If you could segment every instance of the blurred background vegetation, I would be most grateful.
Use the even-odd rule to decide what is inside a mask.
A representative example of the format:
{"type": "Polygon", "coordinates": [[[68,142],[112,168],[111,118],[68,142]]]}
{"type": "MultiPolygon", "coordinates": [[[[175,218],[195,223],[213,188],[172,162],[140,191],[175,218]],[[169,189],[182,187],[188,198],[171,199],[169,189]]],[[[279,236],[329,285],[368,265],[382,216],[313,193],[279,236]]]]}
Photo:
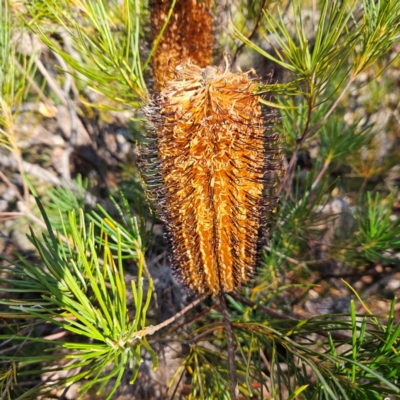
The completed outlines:
{"type": "MultiPolygon", "coordinates": [[[[230,399],[226,335],[218,304],[213,298],[197,299],[172,278],[161,222],[147,204],[138,166],[138,150],[149,128],[140,109],[153,92],[151,61],[155,48],[150,27],[152,1],[36,0],[24,1],[0,0],[0,295],[0,399],[162,399],[167,398],[230,399]]],[[[270,220],[255,277],[248,287],[226,296],[234,332],[237,369],[241,399],[400,399],[400,307],[396,300],[400,293],[400,196],[397,189],[400,179],[400,59],[400,3],[396,0],[267,1],[236,0],[217,3],[207,9],[214,19],[214,64],[219,65],[225,51],[230,55],[233,70],[254,68],[260,79],[257,90],[268,114],[273,106],[280,114],[271,130],[280,134],[285,168],[277,188],[278,204],[270,220]]]]}

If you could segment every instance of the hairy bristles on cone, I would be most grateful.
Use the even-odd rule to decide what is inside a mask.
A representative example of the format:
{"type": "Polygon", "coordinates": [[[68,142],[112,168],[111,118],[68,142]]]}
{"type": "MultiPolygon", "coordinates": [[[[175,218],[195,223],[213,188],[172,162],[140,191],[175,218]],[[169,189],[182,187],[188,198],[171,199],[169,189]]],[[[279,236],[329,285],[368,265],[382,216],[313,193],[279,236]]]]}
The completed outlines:
{"type": "MultiPolygon", "coordinates": [[[[172,15],[153,56],[153,65],[154,89],[159,90],[165,82],[173,77],[173,71],[177,65],[190,60],[195,64],[202,67],[212,64],[213,42],[213,18],[209,11],[212,6],[213,0],[177,0],[172,15]]],[[[151,0],[150,5],[152,32],[153,39],[156,39],[165,22],[173,0],[151,0]]]]}
{"type": "Polygon", "coordinates": [[[189,288],[197,292],[215,294],[232,291],[248,280],[256,264],[259,238],[266,214],[271,205],[272,197],[267,195],[273,186],[272,172],[280,167],[279,155],[275,149],[276,135],[265,136],[266,119],[263,115],[257,98],[252,91],[254,84],[247,73],[232,73],[226,68],[207,67],[203,69],[188,62],[176,68],[174,79],[166,83],[165,88],[147,109],[147,115],[155,126],[153,148],[141,159],[147,174],[148,189],[154,194],[167,230],[167,235],[170,242],[173,267],[189,288]]]}

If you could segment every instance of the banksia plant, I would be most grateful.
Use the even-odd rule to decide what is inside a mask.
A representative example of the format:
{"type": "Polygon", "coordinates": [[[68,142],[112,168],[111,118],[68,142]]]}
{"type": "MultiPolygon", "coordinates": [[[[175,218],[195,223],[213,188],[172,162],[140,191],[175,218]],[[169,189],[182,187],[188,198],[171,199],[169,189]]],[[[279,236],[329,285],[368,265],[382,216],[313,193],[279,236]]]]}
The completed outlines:
{"type": "Polygon", "coordinates": [[[158,89],[167,81],[173,77],[173,71],[178,64],[190,59],[193,63],[201,67],[205,67],[212,64],[213,46],[213,18],[210,13],[210,9],[213,4],[213,0],[177,0],[176,3],[170,0],[152,0],[150,4],[151,20],[154,52],[152,61],[154,82],[154,88],[158,89]]]}
{"type": "Polygon", "coordinates": [[[268,210],[273,202],[272,194],[273,180],[271,174],[281,166],[276,148],[276,134],[265,136],[265,130],[272,117],[263,115],[258,99],[254,94],[254,81],[250,77],[250,73],[232,73],[227,66],[201,68],[189,62],[176,68],[174,79],[166,82],[165,87],[147,109],[147,115],[155,126],[155,145],[151,147],[145,164],[152,178],[148,183],[160,206],[161,217],[165,224],[170,245],[173,268],[191,290],[201,293],[231,292],[247,281],[253,272],[257,257],[257,247],[268,210]]]}
{"type": "Polygon", "coordinates": [[[399,149],[397,116],[400,25],[399,0],[324,0],[320,2],[283,1],[131,0],[32,0],[20,2],[0,0],[0,159],[0,399],[75,398],[115,400],[123,398],[258,399],[397,399],[400,395],[400,334],[398,298],[400,227],[397,161],[399,149]],[[148,194],[166,228],[173,268],[186,287],[199,294],[192,302],[171,279],[158,224],[152,224],[136,162],[141,161],[148,194]],[[98,151],[100,171],[79,169],[92,184],[88,188],[81,179],[62,182],[51,170],[73,176],[82,160],[81,149],[98,151]],[[216,42],[228,49],[236,63],[214,67],[212,56],[216,42]],[[57,121],[43,120],[39,100],[57,109],[57,121]],[[233,19],[214,39],[213,20],[225,20],[222,10],[233,19]],[[287,162],[277,189],[274,182],[282,167],[277,130],[287,162]],[[29,218],[31,226],[29,247],[19,237],[29,218]],[[266,83],[263,77],[273,68],[277,74],[266,83]],[[257,67],[257,73],[236,71],[240,68],[257,67]],[[94,143],[81,145],[80,137],[90,137],[94,143]],[[61,169],[56,165],[61,153],[66,160],[61,169]],[[11,156],[21,148],[18,166],[11,156]],[[44,44],[36,48],[36,33],[44,44]],[[22,187],[22,176],[27,176],[26,190],[22,187]],[[281,118],[276,125],[273,108],[281,118]],[[29,189],[38,204],[30,201],[29,189]]]}

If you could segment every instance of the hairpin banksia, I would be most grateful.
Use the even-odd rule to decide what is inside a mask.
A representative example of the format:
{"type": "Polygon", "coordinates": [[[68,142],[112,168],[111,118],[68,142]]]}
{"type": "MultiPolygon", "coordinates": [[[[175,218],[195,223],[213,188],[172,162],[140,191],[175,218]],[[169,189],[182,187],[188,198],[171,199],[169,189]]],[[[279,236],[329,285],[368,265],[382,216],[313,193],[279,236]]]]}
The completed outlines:
{"type": "Polygon", "coordinates": [[[166,83],[164,88],[146,109],[147,116],[154,124],[153,144],[142,157],[142,167],[146,170],[145,179],[149,190],[158,204],[161,218],[166,226],[168,239],[170,243],[173,268],[189,288],[197,292],[215,294],[232,291],[248,280],[256,264],[258,242],[265,217],[273,199],[270,192],[273,185],[271,173],[280,166],[279,156],[276,150],[276,135],[265,136],[266,122],[271,119],[262,113],[254,88],[255,82],[251,80],[248,73],[232,73],[225,67],[216,68],[212,67],[201,68],[189,62],[176,68],[175,78],[166,83]]]}

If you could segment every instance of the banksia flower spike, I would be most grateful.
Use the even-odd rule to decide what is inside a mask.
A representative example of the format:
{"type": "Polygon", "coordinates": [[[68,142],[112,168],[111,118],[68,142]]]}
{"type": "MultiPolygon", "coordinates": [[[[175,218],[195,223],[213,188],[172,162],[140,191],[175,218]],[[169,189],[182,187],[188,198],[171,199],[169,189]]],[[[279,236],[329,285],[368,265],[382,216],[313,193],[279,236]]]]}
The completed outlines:
{"type": "MultiPolygon", "coordinates": [[[[154,87],[157,91],[168,80],[174,77],[173,72],[176,66],[184,61],[190,60],[195,64],[201,67],[205,67],[212,64],[213,46],[214,41],[213,34],[213,17],[209,14],[214,0],[177,0],[171,17],[152,58],[154,82],[154,87]]],[[[152,32],[152,35],[155,41],[167,18],[167,16],[172,4],[172,0],[151,0],[150,5],[152,32]]]]}
{"type": "Polygon", "coordinates": [[[231,73],[227,66],[201,68],[189,62],[176,68],[174,77],[147,108],[147,115],[154,124],[154,144],[143,157],[144,167],[147,171],[147,183],[160,208],[160,215],[165,224],[170,245],[173,268],[189,288],[197,292],[215,294],[232,291],[247,281],[252,274],[257,260],[257,249],[264,220],[273,199],[270,192],[273,185],[271,174],[280,166],[279,155],[275,149],[277,136],[265,136],[266,125],[269,118],[262,113],[257,96],[253,92],[255,82],[249,78],[250,73],[231,73]]]}

